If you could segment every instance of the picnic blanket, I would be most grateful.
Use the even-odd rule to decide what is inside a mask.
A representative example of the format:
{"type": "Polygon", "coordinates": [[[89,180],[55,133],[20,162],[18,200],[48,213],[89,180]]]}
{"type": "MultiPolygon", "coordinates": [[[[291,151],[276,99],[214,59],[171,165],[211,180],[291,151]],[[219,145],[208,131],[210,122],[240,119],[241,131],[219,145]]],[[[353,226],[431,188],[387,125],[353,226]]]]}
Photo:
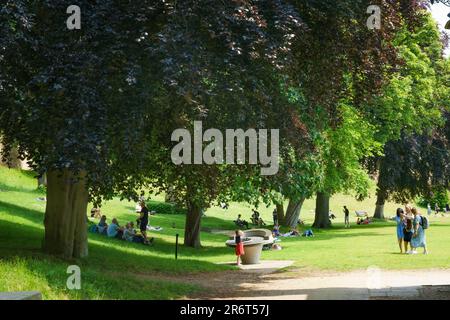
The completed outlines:
{"type": "Polygon", "coordinates": [[[155,227],[148,225],[147,228],[147,230],[152,231],[162,231],[163,229],[163,228],[159,226],[155,227]]]}

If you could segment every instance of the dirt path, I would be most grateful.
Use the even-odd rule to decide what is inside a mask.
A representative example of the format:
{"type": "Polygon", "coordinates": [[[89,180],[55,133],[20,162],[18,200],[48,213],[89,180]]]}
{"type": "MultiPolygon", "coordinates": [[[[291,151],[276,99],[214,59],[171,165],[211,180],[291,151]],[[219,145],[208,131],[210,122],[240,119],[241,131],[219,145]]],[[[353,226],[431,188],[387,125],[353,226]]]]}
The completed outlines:
{"type": "Polygon", "coordinates": [[[265,299],[272,300],[285,299],[290,300],[343,299],[347,300],[356,299],[450,299],[450,270],[401,271],[385,271],[374,269],[355,271],[344,273],[318,273],[304,274],[304,272],[291,272],[287,274],[273,274],[261,276],[258,281],[244,283],[231,295],[222,295],[220,299],[265,299]]]}
{"type": "MultiPolygon", "coordinates": [[[[287,272],[276,272],[270,273],[251,270],[245,270],[178,276],[172,276],[152,275],[151,278],[165,279],[170,281],[195,284],[205,289],[201,294],[185,297],[187,299],[236,299],[243,300],[247,299],[276,300],[280,299],[295,300],[338,299],[450,299],[450,269],[444,270],[421,270],[387,271],[369,268],[368,270],[361,270],[349,272],[322,272],[302,270],[294,270],[287,272]]],[[[146,274],[141,277],[148,277],[146,274]]]]}

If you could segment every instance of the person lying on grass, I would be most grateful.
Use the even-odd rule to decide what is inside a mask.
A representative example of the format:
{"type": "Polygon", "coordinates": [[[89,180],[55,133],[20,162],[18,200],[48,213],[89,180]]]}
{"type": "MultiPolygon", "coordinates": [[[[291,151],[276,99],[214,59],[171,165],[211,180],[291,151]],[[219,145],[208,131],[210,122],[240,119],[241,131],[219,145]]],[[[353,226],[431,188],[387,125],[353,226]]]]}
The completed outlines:
{"type": "Polygon", "coordinates": [[[282,234],[280,235],[283,237],[296,237],[300,235],[300,234],[297,228],[292,228],[288,233],[282,234]]]}

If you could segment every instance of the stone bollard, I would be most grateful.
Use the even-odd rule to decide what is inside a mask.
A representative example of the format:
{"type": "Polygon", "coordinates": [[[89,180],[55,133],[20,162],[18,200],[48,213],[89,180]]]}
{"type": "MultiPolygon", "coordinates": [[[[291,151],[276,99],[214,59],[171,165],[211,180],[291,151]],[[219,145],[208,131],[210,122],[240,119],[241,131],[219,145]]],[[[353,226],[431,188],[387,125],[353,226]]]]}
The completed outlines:
{"type": "Polygon", "coordinates": [[[23,292],[0,292],[0,300],[42,300],[42,294],[38,291],[29,291],[25,292],[21,291],[23,292]]]}

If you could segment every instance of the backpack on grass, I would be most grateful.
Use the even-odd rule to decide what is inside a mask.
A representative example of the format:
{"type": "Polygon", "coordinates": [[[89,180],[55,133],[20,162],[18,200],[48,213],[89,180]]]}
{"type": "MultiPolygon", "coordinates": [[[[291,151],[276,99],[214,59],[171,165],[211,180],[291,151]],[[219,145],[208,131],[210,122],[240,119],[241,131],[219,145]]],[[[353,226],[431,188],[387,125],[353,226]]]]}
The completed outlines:
{"type": "Polygon", "coordinates": [[[429,228],[429,222],[427,217],[423,216],[421,216],[421,222],[420,224],[424,230],[429,228]]]}

